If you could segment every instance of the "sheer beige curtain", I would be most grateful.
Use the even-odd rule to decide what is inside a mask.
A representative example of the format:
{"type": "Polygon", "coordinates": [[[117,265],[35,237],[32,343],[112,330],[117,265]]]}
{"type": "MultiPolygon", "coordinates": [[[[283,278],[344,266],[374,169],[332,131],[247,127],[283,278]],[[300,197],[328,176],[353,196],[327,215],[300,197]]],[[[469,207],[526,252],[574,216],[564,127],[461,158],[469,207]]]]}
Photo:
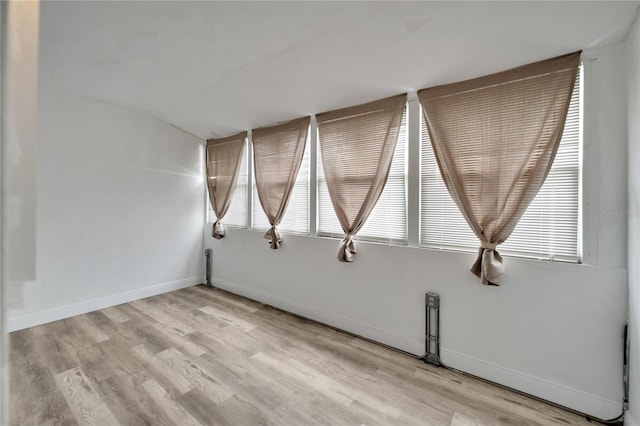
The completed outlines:
{"type": "Polygon", "coordinates": [[[271,249],[278,249],[282,241],[277,225],[281,222],[285,214],[292,190],[295,184],[304,153],[310,120],[309,116],[271,127],[255,129],[252,132],[256,187],[261,205],[271,225],[265,236],[269,241],[271,249]]]}
{"type": "Polygon", "coordinates": [[[338,260],[345,262],[353,262],[356,252],[356,247],[352,237],[362,228],[381,195],[387,180],[400,129],[401,121],[406,103],[406,93],[370,103],[320,114],[317,118],[319,137],[323,168],[330,197],[337,216],[345,235],[339,246],[338,260]]]}
{"type": "Polygon", "coordinates": [[[422,90],[418,93],[423,109],[434,151],[444,182],[457,205],[480,241],[479,254],[470,271],[479,276],[483,284],[499,285],[504,269],[503,260],[496,247],[507,239],[543,183],[551,166],[561,138],[580,59],[579,52],[471,80],[422,90]]]}
{"type": "Polygon", "coordinates": [[[213,225],[212,236],[217,239],[223,238],[225,234],[224,228],[221,221],[227,212],[231,203],[235,190],[241,162],[245,147],[247,132],[242,133],[222,139],[207,139],[206,152],[207,185],[212,206],[217,219],[213,225]]]}

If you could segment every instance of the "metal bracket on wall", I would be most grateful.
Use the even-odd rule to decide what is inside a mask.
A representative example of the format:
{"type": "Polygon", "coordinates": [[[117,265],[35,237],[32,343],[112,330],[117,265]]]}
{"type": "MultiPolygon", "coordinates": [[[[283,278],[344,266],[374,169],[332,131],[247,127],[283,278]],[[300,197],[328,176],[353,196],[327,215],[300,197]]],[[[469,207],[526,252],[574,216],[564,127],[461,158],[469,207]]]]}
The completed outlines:
{"type": "Polygon", "coordinates": [[[206,285],[209,289],[215,287],[212,285],[211,278],[211,260],[212,250],[210,249],[205,249],[204,254],[205,254],[206,262],[206,285]]]}
{"type": "Polygon", "coordinates": [[[624,327],[623,339],[624,339],[623,346],[624,344],[623,355],[623,384],[624,388],[623,405],[623,410],[628,410],[629,400],[629,324],[627,323],[624,327]]]}
{"type": "Polygon", "coordinates": [[[425,362],[439,366],[441,365],[440,354],[439,323],[440,295],[433,293],[426,293],[425,298],[426,311],[425,316],[425,355],[423,359],[425,362]]]}

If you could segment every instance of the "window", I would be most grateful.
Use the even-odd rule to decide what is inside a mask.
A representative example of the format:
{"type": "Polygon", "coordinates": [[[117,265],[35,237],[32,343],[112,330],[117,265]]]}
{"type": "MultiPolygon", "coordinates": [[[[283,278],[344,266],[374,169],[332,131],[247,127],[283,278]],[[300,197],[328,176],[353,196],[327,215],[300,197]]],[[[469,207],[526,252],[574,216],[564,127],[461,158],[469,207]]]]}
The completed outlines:
{"type": "MultiPolygon", "coordinates": [[[[247,227],[247,191],[248,175],[247,170],[249,153],[245,142],[245,149],[242,158],[236,187],[234,195],[228,211],[222,220],[223,226],[247,227]]],[[[215,222],[216,218],[212,208],[210,199],[207,191],[208,209],[208,219],[209,223],[215,222]]]]}
{"type": "MultiPolygon", "coordinates": [[[[407,243],[407,206],[406,197],[407,163],[406,159],[407,145],[407,113],[405,108],[402,119],[401,126],[388,179],[379,200],[364,226],[355,237],[355,239],[386,242],[407,243]]],[[[337,218],[333,208],[324,176],[320,151],[319,147],[317,151],[318,155],[318,236],[342,237],[344,233],[337,218]]]]}
{"type": "MultiPolygon", "coordinates": [[[[291,194],[288,206],[283,219],[280,225],[278,225],[278,231],[285,232],[303,234],[309,234],[309,173],[310,169],[309,138],[308,136],[304,154],[295,185],[291,194]]],[[[260,203],[260,202],[254,179],[253,181],[252,200],[252,227],[255,229],[266,230],[271,227],[260,203]]]]}
{"type": "MultiPolygon", "coordinates": [[[[582,67],[580,67],[572,97],[562,138],[551,170],[539,192],[522,217],[511,236],[497,249],[503,254],[553,260],[579,261],[578,235],[579,207],[581,119],[581,95],[582,67]]],[[[450,196],[442,180],[432,148],[423,114],[422,118],[421,131],[422,155],[421,186],[421,213],[420,246],[443,249],[478,251],[479,242],[450,196]]]]}

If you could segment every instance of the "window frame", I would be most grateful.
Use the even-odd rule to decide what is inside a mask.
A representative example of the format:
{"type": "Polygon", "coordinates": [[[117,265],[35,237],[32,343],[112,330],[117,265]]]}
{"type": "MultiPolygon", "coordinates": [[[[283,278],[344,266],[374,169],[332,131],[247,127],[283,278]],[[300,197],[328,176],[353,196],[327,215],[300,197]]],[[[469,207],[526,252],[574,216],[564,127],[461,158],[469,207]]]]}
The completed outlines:
{"type": "MultiPolygon", "coordinates": [[[[245,184],[241,184],[241,179],[243,178],[243,174],[239,173],[238,179],[232,201],[232,206],[235,203],[245,203],[245,225],[240,225],[224,221],[228,217],[231,207],[230,205],[229,210],[225,216],[221,221],[225,228],[248,229],[250,224],[249,221],[250,217],[247,217],[247,202],[246,198],[247,192],[245,192],[245,199],[237,198],[238,194],[236,192],[239,186],[244,186],[248,192],[249,188],[250,170],[252,167],[250,160],[252,157],[252,152],[250,152],[249,148],[248,138],[245,139],[245,148],[241,162],[241,169],[244,163],[247,172],[244,175],[245,184]]],[[[208,189],[205,184],[205,194],[207,210],[207,224],[213,224],[217,219],[212,207],[211,201],[208,189]]],[[[207,178],[205,169],[205,182],[207,178]]]]}
{"type": "MultiPolygon", "coordinates": [[[[401,239],[357,234],[353,238],[358,241],[398,246],[406,246],[420,249],[467,253],[476,253],[480,244],[474,236],[473,244],[460,244],[438,245],[424,244],[422,238],[423,227],[422,220],[423,187],[425,183],[425,177],[423,172],[422,125],[423,116],[419,102],[414,94],[409,94],[402,121],[406,120],[404,156],[404,171],[402,176],[389,174],[389,180],[401,177],[404,181],[405,207],[405,221],[406,237],[401,239]]],[[[321,185],[324,179],[315,117],[312,117],[304,156],[308,158],[308,232],[296,232],[281,228],[281,233],[314,238],[329,238],[337,240],[344,238],[343,232],[329,232],[320,230],[321,185]]],[[[540,256],[533,253],[520,253],[498,249],[503,256],[535,260],[542,260],[558,262],[581,263],[583,247],[583,171],[582,167],[584,143],[584,93],[585,89],[584,64],[579,67],[580,78],[579,91],[578,155],[577,178],[578,183],[577,204],[578,217],[576,233],[577,255],[573,257],[540,256]]],[[[225,227],[263,232],[268,228],[256,227],[253,220],[253,210],[255,186],[252,144],[249,135],[246,141],[244,161],[247,165],[244,202],[246,206],[245,225],[228,224],[223,221],[225,227]]],[[[212,210],[208,192],[205,187],[207,210],[207,221],[210,225],[216,220],[212,210]]],[[[434,175],[438,179],[442,179],[437,168],[434,175]]],[[[242,185],[239,179],[238,186],[242,185]]]]}
{"type": "MultiPolygon", "coordinates": [[[[278,231],[283,234],[305,236],[311,236],[311,205],[310,201],[311,195],[311,163],[310,132],[312,125],[307,133],[307,137],[305,146],[305,150],[300,168],[292,191],[290,200],[282,222],[278,227],[278,231]],[[298,195],[297,189],[299,188],[300,178],[306,169],[306,183],[307,205],[306,231],[298,231],[282,226],[285,222],[294,196],[298,195]]],[[[252,171],[250,179],[250,189],[247,195],[251,200],[251,208],[248,212],[251,225],[248,227],[252,230],[263,232],[267,231],[270,227],[260,204],[259,198],[256,187],[256,183],[254,173],[254,164],[252,160],[251,165],[252,171]],[[264,221],[257,227],[254,214],[256,212],[264,217],[264,221]]]]}
{"type": "MultiPolygon", "coordinates": [[[[398,143],[396,150],[404,146],[402,170],[402,174],[394,172],[393,162],[387,179],[387,183],[393,179],[402,180],[404,189],[404,238],[396,238],[362,233],[367,224],[356,234],[352,237],[356,241],[361,241],[394,245],[401,246],[408,246],[410,238],[409,235],[408,213],[409,209],[409,190],[408,186],[409,176],[408,158],[409,148],[409,100],[405,105],[401,125],[401,129],[399,135],[398,143]],[[404,137],[404,142],[400,143],[400,137],[404,137]]],[[[321,215],[320,208],[320,199],[321,193],[326,192],[326,182],[322,168],[322,163],[320,151],[319,139],[316,146],[317,176],[316,180],[317,202],[316,212],[317,218],[317,229],[316,236],[319,237],[341,239],[345,236],[334,212],[333,206],[326,211],[334,216],[329,220],[334,224],[335,232],[328,230],[321,231],[320,226],[321,215]],[[320,185],[325,185],[324,191],[320,185]],[[339,233],[336,229],[340,229],[339,233]]],[[[385,186],[378,202],[383,199],[387,187],[385,186]]],[[[330,198],[327,193],[326,199],[331,204],[330,198]]],[[[394,151],[394,162],[396,159],[397,151],[394,151]]],[[[375,210],[378,206],[377,204],[370,216],[374,214],[375,210]]]]}
{"type": "MultiPolygon", "coordinates": [[[[566,254],[550,252],[517,250],[509,245],[509,239],[503,244],[498,247],[499,253],[504,256],[537,260],[571,263],[582,263],[582,170],[583,130],[584,100],[584,66],[581,64],[578,70],[578,76],[572,97],[570,108],[575,105],[578,111],[569,110],[566,115],[577,114],[577,141],[561,142],[549,175],[568,170],[577,176],[571,181],[576,187],[576,192],[571,194],[575,199],[575,254],[566,254]],[[569,167],[557,162],[558,154],[565,155],[565,151],[575,150],[575,162],[569,167]]],[[[443,187],[447,197],[446,203],[449,211],[454,203],[445,187],[435,161],[429,163],[430,174],[425,178],[425,158],[420,159],[420,200],[419,247],[427,249],[446,251],[470,253],[476,253],[480,245],[479,241],[456,207],[454,213],[457,217],[456,225],[466,227],[462,231],[464,235],[462,239],[446,238],[447,241],[462,241],[457,244],[449,244],[442,242],[425,242],[423,235],[425,226],[423,222],[424,211],[423,206],[424,199],[423,188],[427,179],[437,181],[436,185],[443,187]]],[[[548,193],[543,192],[547,183],[552,184],[556,181],[548,181],[546,178],[541,190],[529,206],[521,219],[525,218],[531,207],[540,206],[533,203],[545,204],[537,197],[552,196],[554,192],[548,193]]],[[[422,144],[429,140],[424,140],[425,130],[424,116],[420,108],[420,149],[422,155],[426,152],[422,144]]],[[[522,222],[521,220],[510,237],[519,237],[518,228],[522,222]]],[[[544,239],[545,233],[538,234],[544,239]]],[[[544,221],[544,216],[540,221],[541,226],[544,221]]],[[[557,182],[563,183],[559,178],[557,182]]],[[[433,155],[431,148],[429,153],[433,155]]],[[[553,235],[549,230],[548,234],[553,235]]]]}

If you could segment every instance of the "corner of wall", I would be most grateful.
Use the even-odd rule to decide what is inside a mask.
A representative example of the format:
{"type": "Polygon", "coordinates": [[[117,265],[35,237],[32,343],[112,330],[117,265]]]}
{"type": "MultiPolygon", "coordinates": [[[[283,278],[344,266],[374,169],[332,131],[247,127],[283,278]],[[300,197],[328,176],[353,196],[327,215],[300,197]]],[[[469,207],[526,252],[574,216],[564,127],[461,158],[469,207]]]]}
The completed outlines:
{"type": "Polygon", "coordinates": [[[583,230],[589,230],[583,233],[583,263],[596,266],[623,268],[627,268],[627,222],[624,213],[628,210],[627,183],[627,129],[625,72],[624,59],[624,43],[620,42],[612,45],[586,50],[582,55],[584,68],[583,144],[582,163],[583,171],[582,192],[583,230]],[[606,214],[613,211],[617,214],[606,214]]]}
{"type": "Polygon", "coordinates": [[[630,333],[629,350],[629,408],[625,418],[625,425],[639,426],[640,414],[640,267],[637,260],[640,255],[640,169],[640,123],[638,119],[640,112],[640,25],[637,14],[636,19],[629,33],[625,43],[626,57],[628,137],[628,208],[627,212],[628,230],[628,266],[629,310],[629,329],[630,333]]]}
{"type": "Polygon", "coordinates": [[[36,173],[36,278],[24,287],[24,305],[10,310],[6,316],[9,329],[14,330],[56,320],[194,284],[201,283],[204,270],[202,228],[204,221],[204,156],[203,141],[146,113],[76,95],[41,88],[38,94],[38,129],[36,173]]]}

